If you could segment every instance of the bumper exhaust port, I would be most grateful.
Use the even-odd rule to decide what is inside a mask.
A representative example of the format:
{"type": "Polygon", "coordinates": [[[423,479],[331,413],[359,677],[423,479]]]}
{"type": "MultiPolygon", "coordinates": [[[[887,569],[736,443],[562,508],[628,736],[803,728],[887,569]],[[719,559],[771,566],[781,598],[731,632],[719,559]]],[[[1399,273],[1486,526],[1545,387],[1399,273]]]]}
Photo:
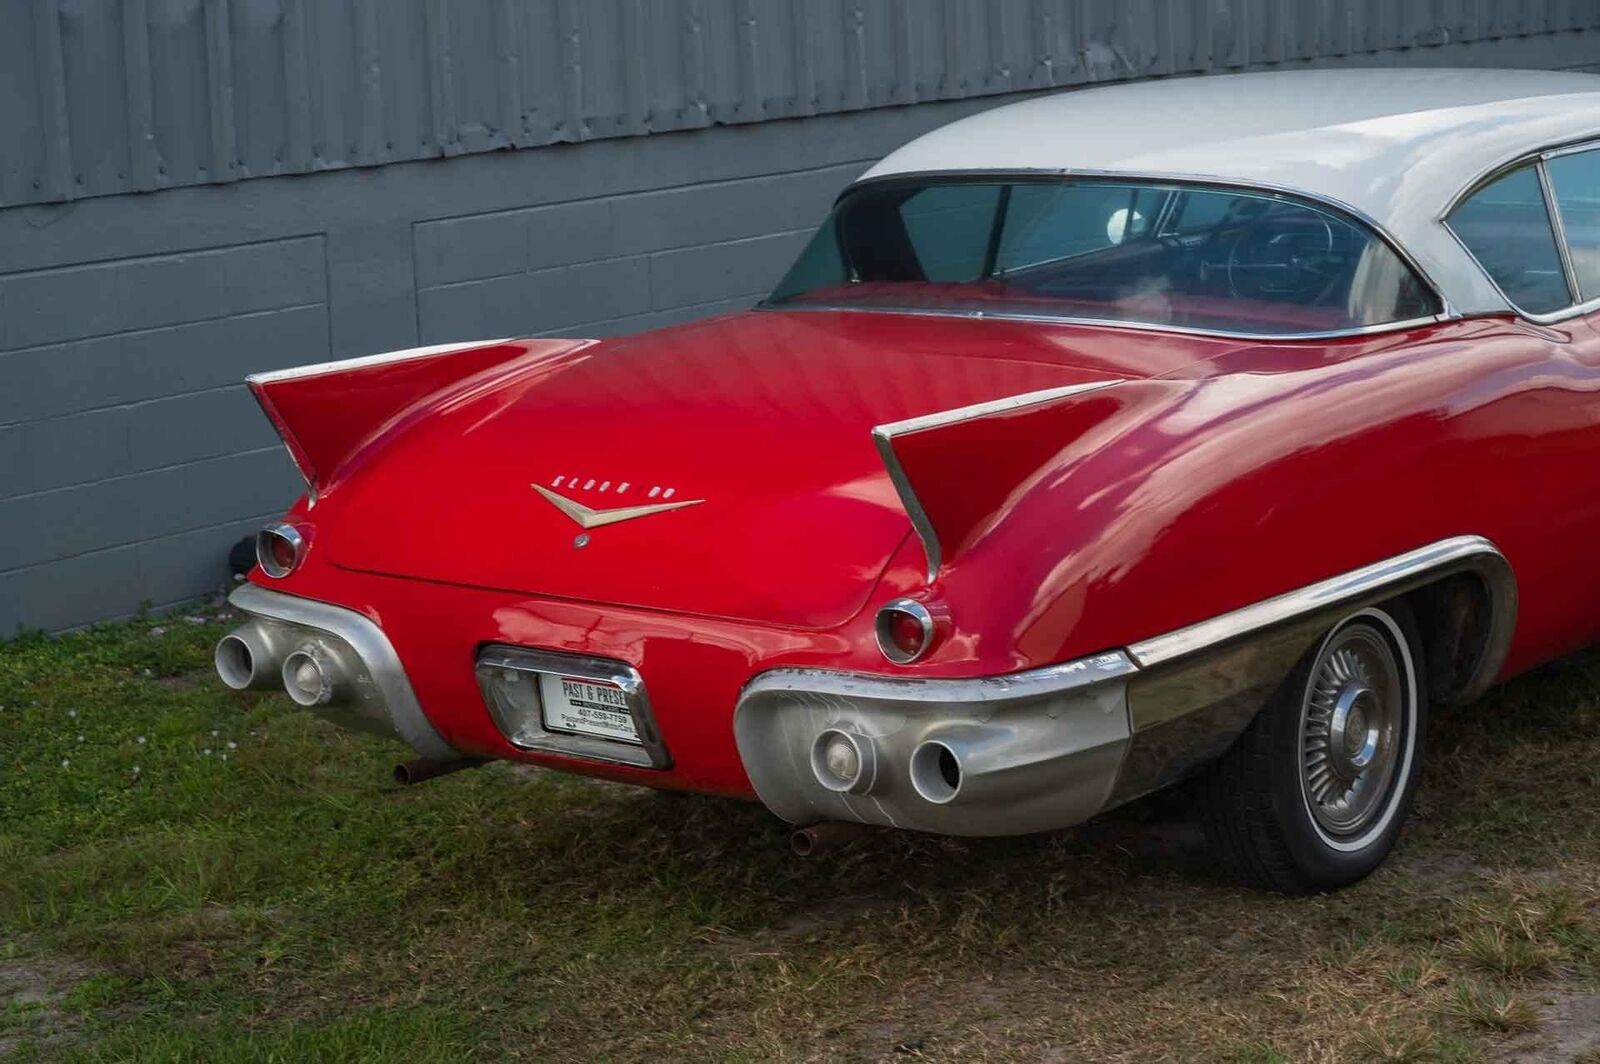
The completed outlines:
{"type": "Polygon", "coordinates": [[[839,728],[827,728],[818,734],[812,745],[811,762],[813,774],[822,786],[834,792],[864,795],[871,791],[876,781],[878,757],[875,745],[871,739],[856,732],[839,728]]]}
{"type": "Polygon", "coordinates": [[[214,651],[214,664],[219,677],[232,690],[256,690],[275,689],[280,686],[280,664],[284,656],[286,639],[282,630],[254,619],[225,635],[218,643],[214,651]]]}

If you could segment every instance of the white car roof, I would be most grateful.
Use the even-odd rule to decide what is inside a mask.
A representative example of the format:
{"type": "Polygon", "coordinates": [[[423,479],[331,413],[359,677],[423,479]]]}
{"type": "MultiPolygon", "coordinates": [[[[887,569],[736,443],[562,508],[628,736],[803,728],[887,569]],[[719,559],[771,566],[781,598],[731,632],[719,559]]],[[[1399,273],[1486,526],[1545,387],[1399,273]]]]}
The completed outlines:
{"type": "Polygon", "coordinates": [[[1600,138],[1600,76],[1565,72],[1463,69],[1340,69],[1272,72],[1153,80],[1062,92],[996,108],[935,130],[892,153],[860,180],[930,172],[1029,171],[1200,179],[1296,192],[1341,205],[1382,229],[1415,260],[1455,313],[1494,313],[1509,310],[1506,300],[1440,221],[1460,193],[1502,165],[1545,148],[1600,138]]]}

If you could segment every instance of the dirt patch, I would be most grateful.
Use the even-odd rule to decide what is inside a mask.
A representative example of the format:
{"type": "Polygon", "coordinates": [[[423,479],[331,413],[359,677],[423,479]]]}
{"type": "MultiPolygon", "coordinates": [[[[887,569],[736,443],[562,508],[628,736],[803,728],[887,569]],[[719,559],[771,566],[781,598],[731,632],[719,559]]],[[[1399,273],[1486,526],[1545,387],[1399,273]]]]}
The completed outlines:
{"type": "Polygon", "coordinates": [[[1563,1064],[1600,1059],[1600,993],[1554,992],[1542,996],[1540,1002],[1541,1021],[1535,1031],[1508,1044],[1492,1059],[1520,1064],[1563,1064]]]}
{"type": "Polygon", "coordinates": [[[61,1008],[63,1000],[72,987],[94,973],[86,966],[68,961],[32,959],[25,961],[0,961],[0,1010],[6,1014],[6,1024],[0,1027],[0,1057],[7,1057],[25,1043],[34,1043],[49,1056],[49,1051],[80,1041],[82,1036],[82,1020],[61,1008]]]}

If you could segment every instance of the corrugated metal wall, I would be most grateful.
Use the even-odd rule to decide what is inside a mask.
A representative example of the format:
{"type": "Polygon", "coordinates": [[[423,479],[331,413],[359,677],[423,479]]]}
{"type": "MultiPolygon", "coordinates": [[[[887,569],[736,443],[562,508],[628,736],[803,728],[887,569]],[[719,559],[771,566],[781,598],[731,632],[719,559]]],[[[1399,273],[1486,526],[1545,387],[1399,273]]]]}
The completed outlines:
{"type": "Polygon", "coordinates": [[[287,506],[300,482],[241,382],[246,373],[427,343],[516,334],[612,335],[746,307],[771,285],[842,187],[880,155],[926,130],[999,102],[995,94],[1151,75],[1283,65],[1419,64],[1600,68],[1600,0],[537,0],[0,0],[0,638],[22,625],[55,629],[180,601],[224,584],[228,544],[287,506]]]}
{"type": "Polygon", "coordinates": [[[1133,78],[1545,35],[1600,27],[1597,0],[751,0],[0,0],[7,11],[0,52],[0,206],[49,201],[837,112],[1133,78]]]}

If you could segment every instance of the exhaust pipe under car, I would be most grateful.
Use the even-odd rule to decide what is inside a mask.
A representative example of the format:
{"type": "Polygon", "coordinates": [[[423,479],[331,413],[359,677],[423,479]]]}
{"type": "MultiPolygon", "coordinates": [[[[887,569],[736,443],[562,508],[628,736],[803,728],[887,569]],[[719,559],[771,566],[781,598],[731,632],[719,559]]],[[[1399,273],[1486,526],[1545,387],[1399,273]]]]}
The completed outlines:
{"type": "Polygon", "coordinates": [[[815,856],[859,840],[871,831],[868,825],[844,821],[824,821],[796,829],[790,836],[790,848],[797,855],[803,857],[815,856]]]}
{"type": "Polygon", "coordinates": [[[403,786],[415,785],[437,777],[466,769],[477,768],[488,762],[482,759],[464,758],[444,761],[425,758],[417,758],[396,765],[393,771],[393,778],[396,783],[403,786]]]}

